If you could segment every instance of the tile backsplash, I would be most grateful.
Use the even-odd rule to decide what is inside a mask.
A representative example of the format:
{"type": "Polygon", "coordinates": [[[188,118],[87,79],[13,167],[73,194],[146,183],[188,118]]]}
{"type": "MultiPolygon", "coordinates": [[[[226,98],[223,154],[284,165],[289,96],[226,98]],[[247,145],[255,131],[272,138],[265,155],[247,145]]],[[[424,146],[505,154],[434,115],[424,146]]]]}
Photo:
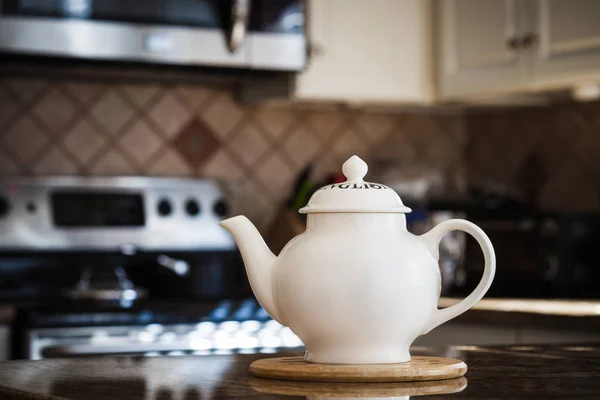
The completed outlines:
{"type": "Polygon", "coordinates": [[[315,159],[316,174],[339,171],[343,160],[355,153],[366,156],[374,150],[412,162],[417,159],[427,160],[443,168],[461,161],[462,142],[453,143],[447,132],[446,120],[453,117],[386,112],[374,112],[330,106],[287,105],[283,106],[242,106],[233,99],[231,88],[166,84],[129,84],[11,78],[0,81],[0,175],[136,175],[219,178],[239,182],[238,211],[250,215],[263,229],[267,226],[277,207],[288,194],[294,178],[303,166],[315,159]],[[392,149],[386,143],[395,143],[392,149]]]}
{"type": "Polygon", "coordinates": [[[600,211],[600,101],[586,103],[564,103],[546,107],[526,108],[469,113],[465,117],[465,127],[468,139],[465,154],[469,182],[505,188],[546,210],[561,211],[600,211]]]}
{"type": "Polygon", "coordinates": [[[136,175],[219,178],[239,182],[238,211],[250,215],[264,231],[277,207],[288,194],[294,178],[303,166],[314,159],[317,175],[339,171],[342,162],[352,154],[396,158],[408,165],[426,165],[439,171],[449,180],[491,183],[508,187],[545,207],[556,209],[599,209],[600,202],[600,104],[596,103],[545,108],[463,113],[379,111],[324,105],[291,104],[274,106],[241,105],[232,98],[232,88],[168,84],[135,84],[18,78],[0,79],[0,175],[136,175]]]}

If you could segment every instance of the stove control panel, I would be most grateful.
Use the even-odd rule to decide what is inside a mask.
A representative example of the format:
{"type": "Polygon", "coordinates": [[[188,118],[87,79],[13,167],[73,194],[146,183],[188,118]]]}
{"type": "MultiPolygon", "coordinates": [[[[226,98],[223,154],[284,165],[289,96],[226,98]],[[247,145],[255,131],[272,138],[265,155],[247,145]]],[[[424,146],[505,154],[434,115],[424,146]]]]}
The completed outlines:
{"type": "Polygon", "coordinates": [[[132,177],[98,178],[76,177],[48,177],[44,178],[4,178],[0,180],[0,249],[65,250],[119,249],[123,246],[133,246],[142,250],[209,250],[214,251],[235,249],[235,245],[229,234],[217,224],[227,216],[228,208],[222,192],[216,182],[208,180],[132,177]]]}

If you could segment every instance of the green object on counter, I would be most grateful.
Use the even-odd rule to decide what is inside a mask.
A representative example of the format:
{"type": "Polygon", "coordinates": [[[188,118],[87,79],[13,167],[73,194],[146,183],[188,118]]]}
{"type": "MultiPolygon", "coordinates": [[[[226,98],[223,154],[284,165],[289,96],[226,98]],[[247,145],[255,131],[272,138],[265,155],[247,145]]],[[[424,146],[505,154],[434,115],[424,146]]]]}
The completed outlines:
{"type": "Polygon", "coordinates": [[[305,205],[308,200],[307,193],[310,193],[313,187],[313,185],[310,180],[311,170],[312,172],[312,166],[309,164],[302,170],[296,179],[295,183],[289,198],[287,202],[287,206],[297,211],[305,205]]]}
{"type": "Polygon", "coordinates": [[[309,199],[312,194],[314,186],[309,180],[304,180],[301,185],[292,201],[291,207],[296,211],[305,206],[309,199]]]}

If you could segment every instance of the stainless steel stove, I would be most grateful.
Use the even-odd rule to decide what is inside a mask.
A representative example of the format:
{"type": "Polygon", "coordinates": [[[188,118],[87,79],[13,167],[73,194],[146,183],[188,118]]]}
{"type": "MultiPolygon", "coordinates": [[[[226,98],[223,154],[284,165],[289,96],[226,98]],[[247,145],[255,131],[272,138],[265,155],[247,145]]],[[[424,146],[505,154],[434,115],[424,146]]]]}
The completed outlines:
{"type": "MultiPolygon", "coordinates": [[[[86,317],[96,319],[96,326],[86,326],[84,314],[78,317],[70,316],[71,323],[63,320],[60,327],[43,327],[30,330],[27,335],[27,358],[33,359],[132,354],[147,356],[169,356],[250,353],[271,353],[285,349],[297,349],[303,345],[300,339],[289,329],[271,319],[255,300],[251,299],[239,302],[223,301],[196,323],[156,323],[124,325],[112,325],[119,321],[118,316],[99,313],[86,317]]],[[[57,323],[61,317],[56,315],[47,315],[38,319],[38,323],[57,323]]],[[[143,319],[145,311],[138,311],[137,317],[143,319]]],[[[153,320],[152,316],[146,315],[147,320],[153,320]]],[[[93,320],[86,323],[92,324],[93,320]]]]}
{"type": "Polygon", "coordinates": [[[123,249],[130,252],[137,250],[196,250],[231,250],[235,248],[232,238],[216,224],[228,213],[228,205],[215,181],[160,178],[130,177],[101,178],[97,177],[46,177],[42,178],[0,178],[0,246],[0,251],[8,250],[53,251],[99,250],[114,251],[123,249]]]}
{"type": "Polygon", "coordinates": [[[171,355],[271,351],[275,348],[297,347],[302,344],[291,332],[272,321],[253,298],[237,248],[228,233],[217,225],[230,211],[221,185],[210,180],[129,177],[107,178],[67,177],[3,178],[0,182],[0,302],[20,305],[14,328],[13,358],[38,358],[112,354],[171,355]]]}

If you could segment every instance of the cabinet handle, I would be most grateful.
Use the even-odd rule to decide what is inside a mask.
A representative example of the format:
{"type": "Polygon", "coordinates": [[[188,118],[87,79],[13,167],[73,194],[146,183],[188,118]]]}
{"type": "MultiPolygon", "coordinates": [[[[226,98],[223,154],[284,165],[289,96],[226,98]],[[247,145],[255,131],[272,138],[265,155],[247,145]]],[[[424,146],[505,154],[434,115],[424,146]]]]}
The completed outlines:
{"type": "Polygon", "coordinates": [[[310,43],[308,44],[307,49],[307,54],[309,59],[321,57],[324,53],[324,51],[323,47],[315,43],[310,43]]]}
{"type": "Polygon", "coordinates": [[[511,50],[517,50],[521,47],[522,41],[520,40],[516,37],[512,37],[507,40],[506,43],[507,48],[511,50]]]}
{"type": "Polygon", "coordinates": [[[231,7],[231,27],[227,39],[227,44],[229,49],[232,53],[239,49],[242,45],[246,36],[248,21],[250,13],[251,0],[233,0],[231,7]]]}
{"type": "Polygon", "coordinates": [[[536,45],[537,43],[537,35],[532,33],[529,33],[524,36],[521,39],[520,47],[527,49],[532,47],[536,45]]]}

